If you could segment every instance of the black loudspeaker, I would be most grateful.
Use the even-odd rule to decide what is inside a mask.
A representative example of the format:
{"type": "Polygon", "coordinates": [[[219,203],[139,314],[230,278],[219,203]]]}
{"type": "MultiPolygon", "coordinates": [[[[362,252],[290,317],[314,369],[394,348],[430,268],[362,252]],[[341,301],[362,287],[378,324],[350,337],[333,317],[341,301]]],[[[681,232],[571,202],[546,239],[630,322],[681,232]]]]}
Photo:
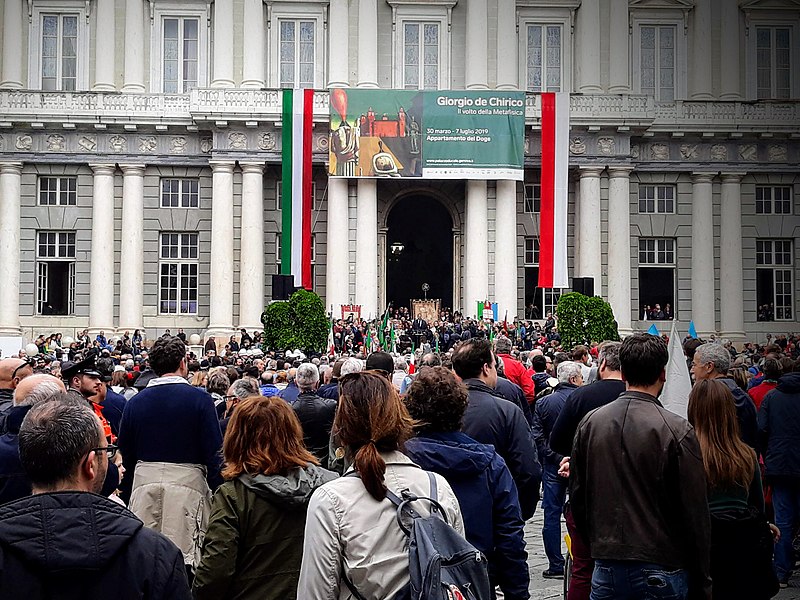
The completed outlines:
{"type": "Polygon", "coordinates": [[[295,290],[294,283],[294,279],[292,275],[272,274],[272,300],[288,300],[295,290]]]}
{"type": "Polygon", "coordinates": [[[577,292],[589,297],[594,297],[594,277],[573,277],[573,291],[577,292]]]}

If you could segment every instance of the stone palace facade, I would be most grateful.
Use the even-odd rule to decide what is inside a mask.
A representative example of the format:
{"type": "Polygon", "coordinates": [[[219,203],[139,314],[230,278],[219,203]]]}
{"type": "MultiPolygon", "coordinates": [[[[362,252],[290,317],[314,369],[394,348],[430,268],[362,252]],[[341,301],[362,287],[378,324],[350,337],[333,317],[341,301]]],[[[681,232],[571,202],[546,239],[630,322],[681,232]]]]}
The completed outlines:
{"type": "Polygon", "coordinates": [[[800,1],[791,0],[2,0],[0,99],[0,338],[14,340],[51,332],[146,330],[149,337],[181,327],[188,333],[228,336],[238,327],[258,328],[280,257],[281,87],[315,87],[313,259],[314,287],[330,308],[356,302],[365,317],[379,315],[387,301],[387,264],[392,255],[391,215],[411,196],[446,209],[448,249],[448,277],[442,304],[473,313],[476,300],[495,299],[502,314],[526,316],[551,310],[561,291],[537,289],[540,91],[570,91],[569,276],[593,278],[595,292],[610,301],[622,331],[644,328],[643,306],[670,305],[683,332],[692,318],[699,333],[743,339],[797,330],[798,273],[796,256],[800,221],[800,1]],[[526,181],[404,181],[328,179],[328,87],[526,90],[526,181]]]}

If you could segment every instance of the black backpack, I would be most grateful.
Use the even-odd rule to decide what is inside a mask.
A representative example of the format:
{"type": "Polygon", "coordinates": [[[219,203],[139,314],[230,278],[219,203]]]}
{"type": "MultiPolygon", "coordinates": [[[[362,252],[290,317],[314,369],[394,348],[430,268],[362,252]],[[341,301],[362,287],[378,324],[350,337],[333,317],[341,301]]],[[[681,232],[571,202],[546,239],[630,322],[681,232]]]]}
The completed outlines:
{"type": "MultiPolygon", "coordinates": [[[[437,486],[434,474],[428,471],[430,483],[430,497],[417,496],[406,490],[401,491],[402,499],[387,489],[387,498],[397,507],[396,516],[398,524],[409,539],[408,547],[410,582],[394,596],[392,600],[488,600],[492,597],[488,571],[488,563],[485,556],[449,525],[443,508],[437,500],[437,486]],[[424,518],[409,505],[422,500],[430,502],[431,514],[424,518]]],[[[343,575],[345,583],[357,600],[367,600],[356,589],[347,576],[343,575]]],[[[358,473],[352,472],[346,476],[359,477],[358,473]]]]}

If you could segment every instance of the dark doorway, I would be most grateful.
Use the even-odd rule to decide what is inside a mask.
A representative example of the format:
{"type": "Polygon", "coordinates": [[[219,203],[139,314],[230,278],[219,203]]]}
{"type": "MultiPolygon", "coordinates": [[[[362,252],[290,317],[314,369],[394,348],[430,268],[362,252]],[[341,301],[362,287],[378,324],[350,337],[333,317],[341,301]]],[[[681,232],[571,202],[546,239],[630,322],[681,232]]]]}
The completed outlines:
{"type": "Polygon", "coordinates": [[[446,208],[438,201],[428,196],[414,195],[400,200],[392,209],[387,219],[386,291],[387,301],[392,302],[394,307],[409,306],[410,300],[425,297],[422,287],[426,282],[430,287],[426,298],[440,300],[442,308],[452,306],[453,290],[453,245],[452,220],[446,208]]]}
{"type": "MultiPolygon", "coordinates": [[[[639,267],[638,271],[639,277],[639,292],[640,298],[639,319],[643,319],[645,310],[649,306],[651,311],[656,311],[656,304],[664,314],[664,318],[676,318],[675,287],[675,272],[673,268],[653,267],[639,267]]],[[[647,318],[652,319],[652,315],[647,318]]]]}

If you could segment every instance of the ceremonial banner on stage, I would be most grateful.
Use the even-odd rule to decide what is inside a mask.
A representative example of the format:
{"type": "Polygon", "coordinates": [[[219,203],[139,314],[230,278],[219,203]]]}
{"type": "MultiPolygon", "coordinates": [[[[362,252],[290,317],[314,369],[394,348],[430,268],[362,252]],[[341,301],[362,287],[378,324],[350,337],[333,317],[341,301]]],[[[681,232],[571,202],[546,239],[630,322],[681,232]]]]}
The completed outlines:
{"type": "Polygon", "coordinates": [[[329,175],[341,177],[418,177],[434,179],[496,179],[523,180],[525,93],[510,91],[441,91],[350,89],[335,88],[330,91],[330,112],[329,175]]]}
{"type": "Polygon", "coordinates": [[[440,300],[430,300],[414,299],[411,300],[412,310],[412,318],[415,319],[419,318],[425,320],[430,326],[438,319],[440,300]]]}

